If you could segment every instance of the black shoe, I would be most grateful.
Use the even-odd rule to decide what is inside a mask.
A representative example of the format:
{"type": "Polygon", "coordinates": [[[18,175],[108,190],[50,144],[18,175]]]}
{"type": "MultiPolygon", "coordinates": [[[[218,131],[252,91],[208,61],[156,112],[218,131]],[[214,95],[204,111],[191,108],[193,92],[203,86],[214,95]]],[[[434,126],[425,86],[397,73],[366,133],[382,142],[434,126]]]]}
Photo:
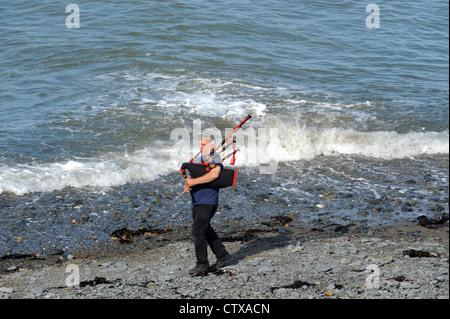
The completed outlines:
{"type": "Polygon", "coordinates": [[[216,267],[218,269],[219,269],[227,265],[227,263],[229,263],[231,259],[231,256],[228,252],[225,256],[217,260],[216,267]]]}
{"type": "Polygon", "coordinates": [[[201,264],[197,264],[196,267],[195,267],[189,271],[189,275],[194,276],[198,276],[206,274],[209,268],[209,265],[201,264]]]}

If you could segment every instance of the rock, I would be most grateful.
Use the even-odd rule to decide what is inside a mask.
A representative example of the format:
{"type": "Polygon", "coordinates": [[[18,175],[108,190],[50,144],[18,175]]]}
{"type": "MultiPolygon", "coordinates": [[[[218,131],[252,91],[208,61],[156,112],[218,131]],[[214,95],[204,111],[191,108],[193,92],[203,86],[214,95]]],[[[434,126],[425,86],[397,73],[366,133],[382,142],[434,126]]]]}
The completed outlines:
{"type": "Polygon", "coordinates": [[[38,296],[42,295],[44,292],[44,288],[42,287],[34,287],[29,290],[29,293],[33,295],[38,296]]]}
{"type": "Polygon", "coordinates": [[[14,292],[15,291],[14,288],[4,287],[0,287],[0,293],[7,293],[9,294],[14,292]]]}
{"type": "Polygon", "coordinates": [[[412,212],[414,211],[413,208],[412,208],[407,205],[403,205],[401,208],[401,211],[404,212],[412,212]]]}
{"type": "Polygon", "coordinates": [[[335,285],[333,284],[329,284],[326,288],[327,291],[334,291],[335,287],[335,285]]]}
{"type": "MultiPolygon", "coordinates": [[[[441,206],[442,205],[438,205],[434,207],[430,210],[433,212],[440,212],[445,211],[445,207],[441,206]]],[[[441,216],[444,218],[445,218],[445,215],[441,216]]],[[[448,213],[447,215],[447,221],[448,219],[448,213]]]]}
{"type": "Polygon", "coordinates": [[[19,268],[16,266],[12,266],[8,268],[5,270],[9,272],[17,271],[19,268]]]}
{"type": "Polygon", "coordinates": [[[275,204],[279,204],[284,202],[285,201],[281,198],[277,197],[272,197],[267,201],[270,203],[275,204]]]}
{"type": "Polygon", "coordinates": [[[129,264],[125,261],[119,261],[115,263],[114,266],[117,267],[126,268],[128,265],[129,264]]]}
{"type": "Polygon", "coordinates": [[[320,265],[315,268],[317,272],[327,272],[332,270],[332,267],[329,265],[320,265]]]}
{"type": "Polygon", "coordinates": [[[292,220],[290,217],[282,215],[278,215],[280,216],[274,216],[270,217],[271,221],[267,222],[263,222],[262,224],[269,227],[284,226],[285,226],[289,223],[293,221],[292,220]]]}
{"type": "Polygon", "coordinates": [[[411,249],[409,250],[407,250],[403,251],[403,255],[408,256],[413,258],[416,257],[420,258],[425,257],[438,257],[440,256],[439,253],[423,251],[411,249]]]}
{"type": "Polygon", "coordinates": [[[405,282],[407,281],[403,282],[400,282],[400,288],[407,289],[419,289],[421,286],[417,284],[413,284],[409,282],[405,282]]]}
{"type": "Polygon", "coordinates": [[[347,226],[341,225],[337,225],[339,226],[336,226],[334,231],[337,232],[343,233],[347,233],[349,230],[347,226]]]}
{"type": "Polygon", "coordinates": [[[393,205],[395,207],[399,207],[402,203],[402,201],[401,200],[397,200],[393,205]]]}
{"type": "Polygon", "coordinates": [[[274,272],[275,272],[276,269],[273,267],[267,266],[263,266],[259,268],[258,271],[259,274],[268,274],[274,272]]]}
{"type": "Polygon", "coordinates": [[[428,182],[432,181],[436,181],[438,179],[430,174],[426,174],[425,176],[424,174],[424,180],[428,182]]]}
{"type": "Polygon", "coordinates": [[[240,279],[241,277],[244,282],[248,282],[250,278],[251,277],[247,274],[245,273],[238,276],[240,279]]]}
{"type": "Polygon", "coordinates": [[[319,193],[324,196],[327,196],[334,195],[333,191],[331,189],[327,188],[320,190],[319,193]]]}
{"type": "Polygon", "coordinates": [[[162,275],[158,276],[157,280],[160,282],[164,282],[169,281],[176,279],[176,275],[170,274],[172,275],[162,275]]]}
{"type": "Polygon", "coordinates": [[[269,195],[265,193],[261,193],[263,194],[258,194],[250,197],[249,199],[252,201],[256,203],[263,203],[263,202],[268,200],[269,199],[269,195]]]}
{"type": "Polygon", "coordinates": [[[171,265],[166,268],[163,269],[164,272],[168,274],[173,274],[178,272],[182,269],[181,268],[177,263],[175,263],[171,265]]]}
{"type": "Polygon", "coordinates": [[[259,265],[266,260],[265,259],[264,257],[257,257],[252,260],[252,261],[255,265],[259,265]]]}
{"type": "Polygon", "coordinates": [[[53,248],[48,250],[47,249],[46,254],[49,256],[55,256],[62,255],[64,254],[64,250],[60,249],[53,248]]]}
{"type": "Polygon", "coordinates": [[[285,288],[281,288],[276,290],[276,295],[286,295],[288,294],[288,290],[285,288]]]}
{"type": "Polygon", "coordinates": [[[84,202],[82,200],[78,199],[75,200],[70,204],[74,207],[78,207],[84,204],[84,202]]]}
{"type": "Polygon", "coordinates": [[[302,243],[297,243],[295,244],[291,244],[286,247],[286,250],[292,253],[297,252],[298,252],[304,249],[304,247],[300,244],[302,243]]]}

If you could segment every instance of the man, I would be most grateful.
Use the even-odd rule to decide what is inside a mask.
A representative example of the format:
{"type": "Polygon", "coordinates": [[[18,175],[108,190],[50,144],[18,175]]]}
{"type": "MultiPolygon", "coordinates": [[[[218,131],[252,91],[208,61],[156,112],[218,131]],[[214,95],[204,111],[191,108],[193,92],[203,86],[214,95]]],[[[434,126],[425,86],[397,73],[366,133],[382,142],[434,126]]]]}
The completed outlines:
{"type": "MultiPolygon", "coordinates": [[[[227,264],[232,258],[209,223],[216,212],[218,205],[218,201],[219,191],[204,185],[213,181],[218,178],[223,167],[219,155],[213,162],[216,166],[203,176],[196,178],[187,177],[185,181],[184,190],[183,194],[189,191],[191,192],[193,202],[192,215],[193,220],[192,231],[195,249],[197,263],[196,267],[189,271],[190,276],[197,276],[208,271],[209,265],[207,251],[208,244],[217,259],[216,268],[221,268],[227,264]]],[[[202,135],[200,143],[201,156],[197,158],[195,163],[200,163],[205,162],[205,158],[208,156],[214,157],[214,137],[204,138],[202,135]]]]}

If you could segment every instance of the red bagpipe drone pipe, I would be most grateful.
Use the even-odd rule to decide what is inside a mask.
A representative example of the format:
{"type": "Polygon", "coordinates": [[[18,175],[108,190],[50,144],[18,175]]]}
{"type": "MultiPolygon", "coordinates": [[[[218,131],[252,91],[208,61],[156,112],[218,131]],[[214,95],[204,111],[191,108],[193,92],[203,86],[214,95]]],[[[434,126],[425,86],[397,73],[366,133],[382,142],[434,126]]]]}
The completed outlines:
{"type": "MultiPolygon", "coordinates": [[[[180,170],[183,174],[184,178],[187,178],[187,170],[192,178],[197,178],[202,176],[209,172],[216,166],[215,159],[220,156],[227,148],[231,146],[233,147],[233,151],[227,155],[221,158],[222,162],[231,157],[232,157],[230,164],[235,165],[235,154],[240,150],[236,146],[236,140],[233,134],[248,120],[253,117],[249,114],[243,121],[241,121],[215,149],[215,153],[211,156],[204,156],[205,163],[195,163],[196,158],[202,153],[200,152],[188,162],[183,163],[180,170]]],[[[201,185],[217,189],[235,186],[236,180],[237,170],[223,168],[218,178],[212,182],[201,185]]]]}

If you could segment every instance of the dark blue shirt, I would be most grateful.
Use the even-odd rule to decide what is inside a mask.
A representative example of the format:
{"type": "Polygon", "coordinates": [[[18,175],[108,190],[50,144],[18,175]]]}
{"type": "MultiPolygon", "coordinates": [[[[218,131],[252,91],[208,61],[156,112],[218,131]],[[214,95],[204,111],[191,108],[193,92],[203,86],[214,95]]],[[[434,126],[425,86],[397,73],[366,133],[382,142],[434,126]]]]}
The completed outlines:
{"type": "MultiPolygon", "coordinates": [[[[219,190],[214,189],[209,187],[200,185],[195,185],[192,190],[191,193],[193,201],[193,205],[198,205],[203,204],[210,205],[214,205],[218,206],[219,190]]],[[[223,164],[222,166],[220,155],[214,161],[215,164],[223,169],[223,164]]],[[[203,156],[196,159],[195,163],[199,163],[204,162],[203,156]]],[[[214,157],[214,154],[210,155],[214,157]]]]}

